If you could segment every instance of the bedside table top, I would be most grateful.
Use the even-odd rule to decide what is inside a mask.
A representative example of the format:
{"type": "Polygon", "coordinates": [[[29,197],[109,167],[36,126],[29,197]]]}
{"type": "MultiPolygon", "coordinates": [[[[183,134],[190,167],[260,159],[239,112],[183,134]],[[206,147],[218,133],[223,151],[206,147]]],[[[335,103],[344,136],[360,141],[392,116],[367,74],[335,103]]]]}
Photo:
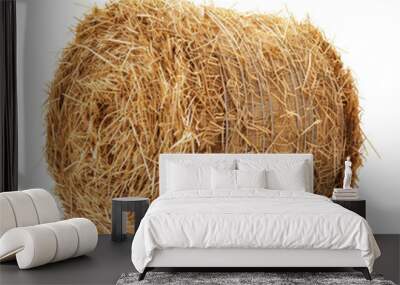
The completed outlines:
{"type": "Polygon", "coordinates": [[[332,199],[331,197],[331,201],[334,202],[364,202],[367,200],[363,199],[332,199]]]}
{"type": "Polygon", "coordinates": [[[149,198],[141,197],[137,197],[131,196],[133,197],[122,197],[112,198],[113,201],[115,201],[128,202],[133,201],[145,201],[149,200],[149,198]]]}
{"type": "Polygon", "coordinates": [[[336,202],[336,201],[345,202],[354,202],[367,201],[364,199],[332,199],[331,197],[331,201],[336,202]]]}

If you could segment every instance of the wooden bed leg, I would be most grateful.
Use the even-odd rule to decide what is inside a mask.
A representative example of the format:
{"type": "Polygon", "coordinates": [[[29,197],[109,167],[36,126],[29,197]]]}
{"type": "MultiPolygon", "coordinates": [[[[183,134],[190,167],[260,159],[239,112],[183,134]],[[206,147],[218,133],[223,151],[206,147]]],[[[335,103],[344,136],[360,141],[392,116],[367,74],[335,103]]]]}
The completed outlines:
{"type": "Polygon", "coordinates": [[[148,270],[146,267],[143,272],[139,274],[138,281],[142,281],[145,277],[148,270]]]}
{"type": "Polygon", "coordinates": [[[367,267],[358,267],[353,269],[356,269],[354,270],[360,271],[362,272],[366,280],[372,280],[371,276],[367,267]]]}

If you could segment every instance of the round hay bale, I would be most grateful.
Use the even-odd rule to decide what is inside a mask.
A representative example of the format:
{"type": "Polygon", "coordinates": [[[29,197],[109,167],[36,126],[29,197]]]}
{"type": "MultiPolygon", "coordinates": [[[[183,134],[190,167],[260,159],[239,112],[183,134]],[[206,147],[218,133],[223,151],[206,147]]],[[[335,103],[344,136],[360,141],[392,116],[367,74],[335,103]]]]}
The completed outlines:
{"type": "Polygon", "coordinates": [[[199,153],[313,153],[315,161],[315,192],[329,196],[334,186],[341,184],[344,158],[349,154],[353,160],[354,182],[357,178],[356,171],[361,164],[360,148],[363,138],[360,126],[358,96],[350,71],[344,68],[338,53],[319,30],[308,21],[298,22],[294,19],[262,14],[243,14],[215,7],[198,7],[188,2],[160,0],[123,0],[110,2],[103,8],[94,8],[76,27],[74,40],[65,48],[53,81],[50,86],[47,108],[47,140],[46,151],[49,170],[56,182],[56,191],[62,202],[67,217],[81,216],[91,218],[103,234],[110,231],[111,198],[121,196],[144,196],[154,199],[158,194],[158,153],[194,152],[199,153]]]}

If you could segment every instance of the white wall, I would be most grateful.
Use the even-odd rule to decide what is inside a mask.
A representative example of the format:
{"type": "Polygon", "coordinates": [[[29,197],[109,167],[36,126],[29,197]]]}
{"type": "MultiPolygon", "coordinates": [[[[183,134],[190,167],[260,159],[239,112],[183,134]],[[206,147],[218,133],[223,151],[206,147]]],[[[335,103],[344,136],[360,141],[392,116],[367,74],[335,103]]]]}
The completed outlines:
{"type": "MultiPolygon", "coordinates": [[[[367,159],[360,173],[360,186],[363,198],[367,199],[367,217],[375,233],[400,233],[400,110],[400,89],[398,68],[400,64],[400,41],[398,30],[400,26],[400,0],[373,1],[342,0],[334,1],[302,0],[278,0],[274,1],[256,0],[214,0],[215,5],[234,8],[243,11],[276,12],[280,11],[286,16],[286,8],[299,19],[309,16],[342,51],[342,58],[346,65],[350,66],[357,80],[363,109],[362,122],[364,131],[380,154],[381,159],[368,147],[367,159]]],[[[18,32],[19,101],[20,151],[19,183],[21,188],[38,187],[52,188],[53,182],[47,174],[45,160],[43,156],[44,134],[45,130],[42,112],[42,105],[46,97],[46,85],[51,79],[56,66],[56,60],[61,50],[72,36],[68,29],[76,23],[75,17],[79,17],[94,3],[104,4],[105,0],[17,0],[18,32]]],[[[203,0],[195,0],[196,3],[203,3],[203,0]]]]}
{"type": "Polygon", "coordinates": [[[61,53],[62,49],[73,37],[71,29],[77,22],[76,17],[80,17],[96,2],[92,0],[17,0],[17,31],[18,97],[18,120],[19,128],[18,132],[19,140],[19,189],[38,187],[53,189],[54,183],[48,174],[46,161],[44,155],[45,136],[44,105],[46,98],[47,85],[52,79],[57,64],[57,60],[61,53]]]}

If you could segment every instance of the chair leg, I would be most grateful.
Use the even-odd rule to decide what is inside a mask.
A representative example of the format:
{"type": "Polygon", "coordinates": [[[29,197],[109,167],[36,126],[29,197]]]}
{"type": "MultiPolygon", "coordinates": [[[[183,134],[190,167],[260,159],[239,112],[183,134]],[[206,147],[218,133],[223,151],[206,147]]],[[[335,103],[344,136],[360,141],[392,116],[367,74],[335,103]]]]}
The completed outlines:
{"type": "Polygon", "coordinates": [[[371,276],[367,267],[356,267],[358,268],[353,268],[356,270],[362,272],[366,280],[372,280],[371,276]]]}
{"type": "Polygon", "coordinates": [[[142,281],[145,277],[148,270],[146,267],[143,272],[139,274],[138,281],[142,281]]]}

